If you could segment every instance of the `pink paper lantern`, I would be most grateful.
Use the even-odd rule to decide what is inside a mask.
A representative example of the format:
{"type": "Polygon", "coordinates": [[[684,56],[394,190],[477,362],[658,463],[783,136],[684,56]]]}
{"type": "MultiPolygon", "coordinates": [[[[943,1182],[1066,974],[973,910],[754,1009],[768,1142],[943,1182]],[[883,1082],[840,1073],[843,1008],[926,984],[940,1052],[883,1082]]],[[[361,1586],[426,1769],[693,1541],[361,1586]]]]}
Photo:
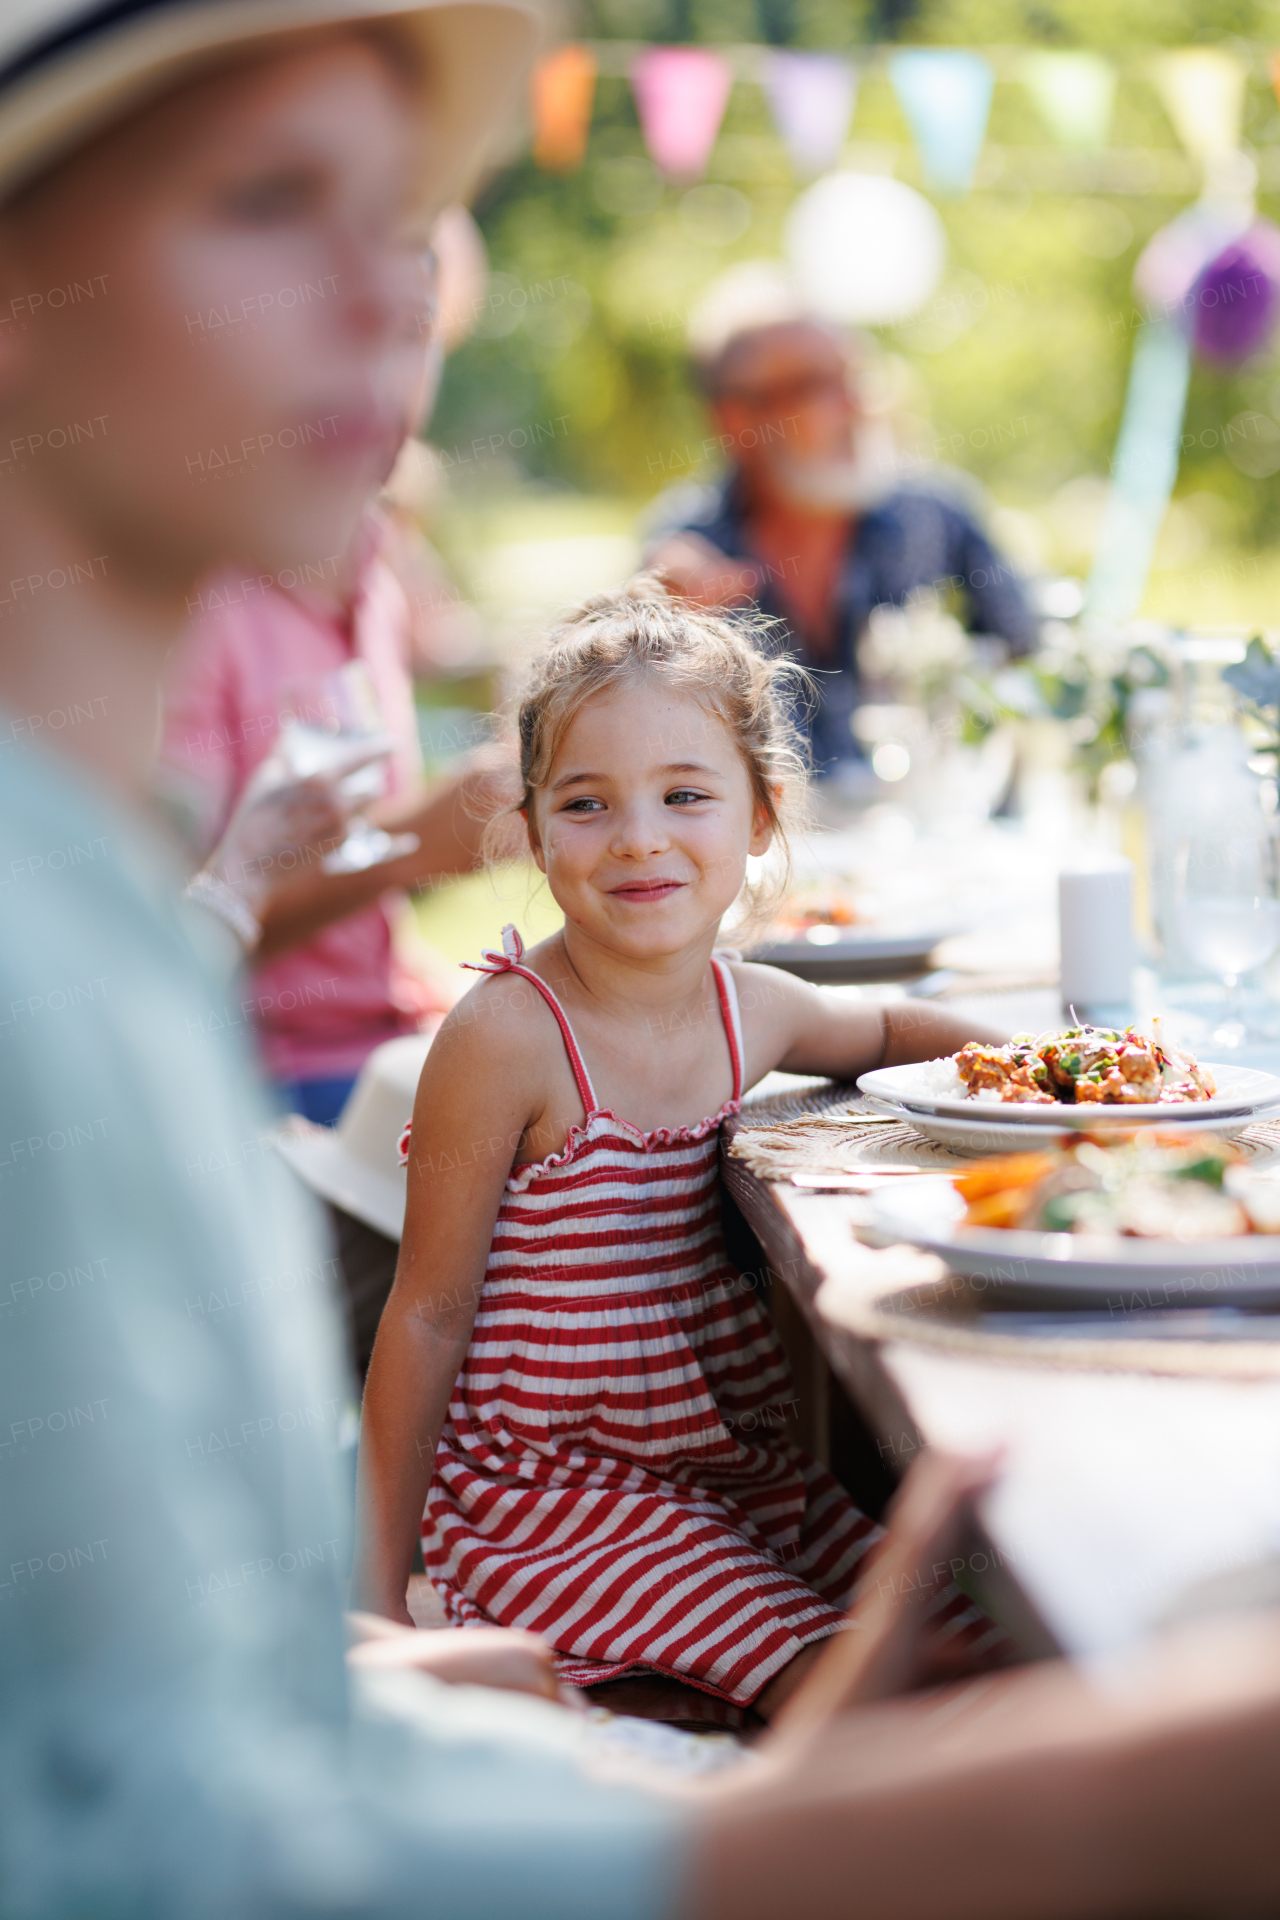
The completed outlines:
{"type": "Polygon", "coordinates": [[[722,121],[733,77],[727,62],[714,52],[698,47],[652,47],[640,55],[633,66],[631,80],[644,140],[651,158],[662,172],[675,179],[691,180],[702,177],[722,121]]]}

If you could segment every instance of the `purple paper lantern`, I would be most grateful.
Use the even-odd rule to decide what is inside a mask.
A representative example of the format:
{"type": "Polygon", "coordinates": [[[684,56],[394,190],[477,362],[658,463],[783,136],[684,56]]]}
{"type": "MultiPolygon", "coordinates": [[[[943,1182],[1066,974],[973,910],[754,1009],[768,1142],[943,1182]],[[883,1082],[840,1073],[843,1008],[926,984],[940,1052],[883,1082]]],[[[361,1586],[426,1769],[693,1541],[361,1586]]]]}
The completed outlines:
{"type": "Polygon", "coordinates": [[[1228,363],[1244,360],[1266,342],[1280,310],[1280,229],[1268,221],[1256,220],[1240,238],[1232,241],[1203,268],[1185,302],[1186,315],[1196,352],[1211,362],[1228,363]]]}

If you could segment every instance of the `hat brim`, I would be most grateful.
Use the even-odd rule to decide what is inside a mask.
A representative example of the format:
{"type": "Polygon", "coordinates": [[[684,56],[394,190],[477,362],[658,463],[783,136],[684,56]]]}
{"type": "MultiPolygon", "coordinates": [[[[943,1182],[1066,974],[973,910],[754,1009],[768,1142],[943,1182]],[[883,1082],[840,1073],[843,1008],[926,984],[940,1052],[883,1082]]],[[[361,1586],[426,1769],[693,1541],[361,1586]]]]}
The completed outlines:
{"type": "Polygon", "coordinates": [[[382,1174],[354,1157],[331,1128],[320,1126],[295,1115],[271,1133],[272,1144],[298,1177],[318,1195],[395,1241],[403,1234],[407,1178],[403,1170],[396,1177],[382,1174]]]}
{"type": "Polygon", "coordinates": [[[0,201],[46,167],[147,100],[179,84],[217,55],[296,31],[328,25],[394,22],[410,35],[422,57],[426,145],[421,197],[424,212],[433,213],[466,194],[488,157],[495,132],[508,129],[536,36],[536,20],[519,0],[339,0],[192,0],[192,4],[148,9],[34,63],[0,91],[0,201]]]}

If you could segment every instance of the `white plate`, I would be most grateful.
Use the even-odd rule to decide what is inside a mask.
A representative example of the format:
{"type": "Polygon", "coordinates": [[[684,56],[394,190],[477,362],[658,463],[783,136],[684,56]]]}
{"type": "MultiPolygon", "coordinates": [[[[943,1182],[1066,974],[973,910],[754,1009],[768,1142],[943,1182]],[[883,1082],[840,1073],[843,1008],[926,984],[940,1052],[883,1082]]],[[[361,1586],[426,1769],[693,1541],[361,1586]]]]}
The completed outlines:
{"type": "Polygon", "coordinates": [[[925,1175],[877,1189],[868,1200],[870,1224],[889,1240],[909,1242],[939,1254],[953,1270],[991,1285],[1108,1297],[1126,1310],[1215,1304],[1256,1303],[1265,1298],[1280,1298],[1280,1235],[1251,1234],[1227,1239],[1188,1242],[963,1226],[966,1204],[948,1178],[925,1175]]]}
{"type": "Polygon", "coordinates": [[[933,925],[913,931],[886,932],[872,927],[838,929],[839,939],[828,942],[812,942],[804,938],[767,941],[746,956],[753,961],[807,973],[867,971],[869,977],[874,977],[874,968],[887,964],[906,967],[913,963],[924,963],[937,945],[956,931],[954,925],[933,925]]]}
{"type": "MultiPolygon", "coordinates": [[[[869,1096],[869,1103],[887,1116],[910,1125],[927,1138],[944,1147],[970,1155],[1001,1154],[1054,1146],[1073,1130],[1072,1124],[1056,1118],[1040,1126],[1002,1123],[1008,1107],[974,1102],[972,1117],[961,1119],[925,1113],[898,1103],[869,1096]]],[[[1261,1119],[1280,1118],[1280,1105],[1204,1117],[1205,1104],[1159,1107],[1157,1125],[1178,1131],[1232,1137],[1261,1119]]],[[[1040,1114],[1090,1114],[1106,1116],[1101,1119],[1074,1123],[1075,1132],[1084,1124],[1091,1133],[1128,1127],[1133,1109],[1120,1107],[1062,1108],[1036,1108],[1040,1114]]]]}
{"type": "MultiPolygon", "coordinates": [[[[870,1102],[886,1116],[905,1121],[926,1138],[969,1154],[1022,1154],[1055,1145],[1074,1129],[1059,1118],[1038,1127],[1007,1127],[997,1118],[985,1119],[990,1110],[984,1101],[972,1119],[953,1119],[945,1114],[919,1114],[915,1108],[873,1098],[870,1102]]],[[[1161,1106],[1159,1125],[1199,1133],[1220,1133],[1229,1140],[1260,1119],[1280,1119],[1280,1106],[1250,1108],[1243,1114],[1205,1114],[1207,1103],[1194,1106],[1161,1106]]],[[[1124,1127],[1132,1109],[1122,1105],[1083,1110],[1107,1116],[1103,1121],[1088,1121],[1089,1133],[1100,1133],[1109,1127],[1124,1127]]],[[[1000,1105],[993,1111],[1003,1117],[1008,1109],[1000,1105]]],[[[1060,1111],[1043,1105],[1040,1114],[1060,1111]]],[[[1066,1114],[1079,1114],[1080,1110],[1070,1105],[1066,1114]]],[[[1078,1134],[1082,1124],[1078,1120],[1074,1127],[1078,1134]]]]}
{"type": "Polygon", "coordinates": [[[875,1070],[860,1077],[857,1084],[866,1095],[900,1109],[908,1116],[941,1116],[974,1124],[980,1114],[985,1124],[997,1123],[1002,1127],[1076,1128],[1093,1131],[1100,1125],[1180,1125],[1179,1115],[1188,1121],[1248,1117],[1280,1102],[1280,1076],[1230,1063],[1203,1062],[1219,1089],[1211,1100],[1182,1104],[1138,1103],[1127,1105],[999,1102],[938,1093],[931,1089],[931,1072],[940,1062],[927,1062],[875,1070]]]}

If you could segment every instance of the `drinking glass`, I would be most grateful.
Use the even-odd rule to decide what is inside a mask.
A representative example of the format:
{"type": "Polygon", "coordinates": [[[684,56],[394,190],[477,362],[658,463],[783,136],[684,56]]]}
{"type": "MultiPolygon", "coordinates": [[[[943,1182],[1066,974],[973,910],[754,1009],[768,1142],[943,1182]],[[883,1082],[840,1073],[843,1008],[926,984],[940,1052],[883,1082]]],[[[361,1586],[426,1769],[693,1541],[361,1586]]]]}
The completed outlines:
{"type": "Polygon", "coordinates": [[[332,873],[356,872],[416,850],[419,840],[413,833],[389,834],[371,822],[361,808],[382,796],[386,787],[386,764],[395,747],[395,739],[387,730],[367,664],[355,659],[333,672],[289,685],[276,749],[289,776],[295,780],[321,776],[333,780],[339,794],[354,806],[345,840],[322,859],[323,870],[332,873]]]}
{"type": "Polygon", "coordinates": [[[1240,975],[1263,964],[1280,949],[1280,839],[1268,828],[1248,830],[1195,832],[1183,838],[1177,846],[1175,870],[1175,910],[1179,939],[1190,957],[1223,982],[1226,996],[1225,1019],[1212,1036],[1221,1046],[1240,1046],[1247,1034],[1240,1016],[1240,975]]]}

